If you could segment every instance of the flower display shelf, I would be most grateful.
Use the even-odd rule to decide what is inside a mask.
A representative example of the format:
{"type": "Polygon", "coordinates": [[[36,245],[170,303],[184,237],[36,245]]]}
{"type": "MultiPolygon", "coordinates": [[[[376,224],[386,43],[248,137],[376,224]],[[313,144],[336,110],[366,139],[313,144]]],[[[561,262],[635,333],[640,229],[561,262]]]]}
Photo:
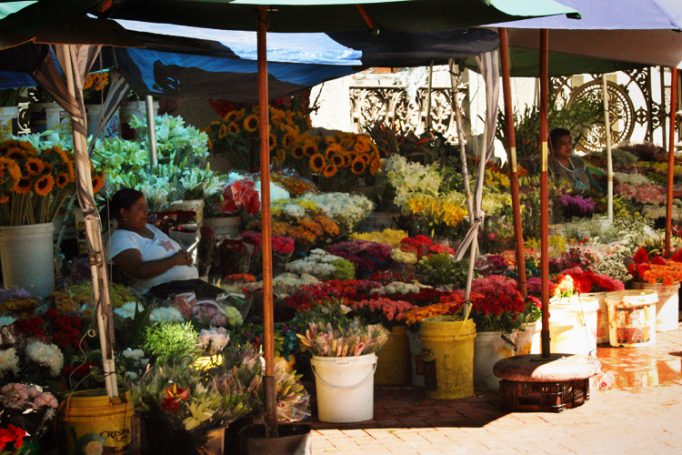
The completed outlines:
{"type": "Polygon", "coordinates": [[[589,400],[589,382],[591,377],[600,373],[599,363],[595,359],[585,356],[561,354],[552,354],[546,358],[539,355],[530,355],[510,357],[497,362],[494,367],[494,374],[500,378],[500,393],[503,408],[512,411],[529,411],[560,412],[565,409],[577,407],[589,400]]]}

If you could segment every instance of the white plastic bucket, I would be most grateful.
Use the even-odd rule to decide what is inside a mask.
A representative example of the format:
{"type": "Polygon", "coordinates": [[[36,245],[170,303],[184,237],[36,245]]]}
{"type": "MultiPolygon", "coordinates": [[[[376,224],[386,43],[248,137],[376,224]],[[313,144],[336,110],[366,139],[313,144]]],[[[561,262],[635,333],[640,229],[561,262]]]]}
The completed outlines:
{"type": "Polygon", "coordinates": [[[14,129],[14,125],[15,121],[18,117],[19,111],[18,107],[14,106],[4,106],[0,108],[0,138],[8,138],[15,133],[14,129]]]}
{"type": "Polygon", "coordinates": [[[607,293],[606,300],[608,306],[610,345],[614,347],[642,347],[656,345],[656,304],[658,300],[658,294],[653,290],[627,290],[607,293]]]}
{"type": "Polygon", "coordinates": [[[211,228],[214,232],[215,236],[220,237],[226,237],[235,238],[239,236],[240,232],[241,220],[240,216],[234,215],[236,216],[230,216],[210,218],[205,218],[203,224],[206,226],[211,228]]]}
{"type": "Polygon", "coordinates": [[[32,225],[16,226],[0,226],[0,259],[2,263],[3,284],[5,288],[16,287],[22,287],[39,297],[46,297],[54,290],[54,251],[53,240],[54,226],[52,222],[32,225]]]}
{"type": "Polygon", "coordinates": [[[589,355],[596,355],[597,311],[599,306],[596,298],[583,295],[553,300],[549,306],[550,320],[550,350],[554,353],[589,355]]]}
{"type": "Polygon", "coordinates": [[[513,338],[513,334],[497,331],[495,332],[478,332],[474,342],[474,383],[477,389],[481,391],[489,391],[498,390],[500,379],[495,376],[493,372],[493,367],[497,361],[513,356],[515,347],[513,338]]]}
{"type": "MultiPolygon", "coordinates": [[[[124,139],[136,139],[136,131],[131,128],[129,124],[130,119],[134,115],[141,119],[145,120],[147,114],[145,101],[132,101],[122,103],[120,110],[120,116],[121,134],[124,139]]],[[[153,101],[153,112],[155,117],[158,115],[159,105],[158,101],[153,101]]]]}
{"type": "MultiPolygon", "coordinates": [[[[94,135],[104,111],[104,106],[101,104],[88,104],[86,107],[88,136],[94,135]]],[[[116,110],[105,126],[105,127],[101,134],[100,138],[108,138],[114,136],[118,136],[120,133],[120,111],[116,110]]]]}
{"type": "Polygon", "coordinates": [[[311,363],[315,378],[318,413],[319,421],[337,423],[366,421],[373,419],[373,410],[374,374],[378,360],[375,354],[366,354],[368,355],[345,357],[324,357],[312,356],[311,363]]]}
{"type": "Polygon", "coordinates": [[[170,210],[189,211],[194,211],[197,224],[200,225],[203,223],[203,217],[205,202],[203,199],[193,199],[191,200],[184,200],[174,201],[170,203],[170,210]]]}
{"type": "Polygon", "coordinates": [[[606,302],[606,292],[597,292],[593,293],[582,294],[583,297],[594,298],[598,301],[597,320],[596,342],[599,344],[609,344],[609,338],[608,310],[606,302]]]}
{"type": "Polygon", "coordinates": [[[641,283],[635,282],[633,287],[636,289],[644,289],[657,291],[658,297],[658,301],[656,304],[656,331],[672,331],[677,330],[679,322],[679,296],[678,292],[680,287],[679,283],[669,285],[665,285],[661,283],[641,283]]]}

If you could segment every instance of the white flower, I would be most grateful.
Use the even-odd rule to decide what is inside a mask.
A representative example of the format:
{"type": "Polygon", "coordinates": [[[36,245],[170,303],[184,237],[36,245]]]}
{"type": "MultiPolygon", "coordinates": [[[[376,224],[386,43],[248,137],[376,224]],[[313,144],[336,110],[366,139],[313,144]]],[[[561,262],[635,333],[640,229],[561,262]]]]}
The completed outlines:
{"type": "Polygon", "coordinates": [[[142,304],[135,302],[127,302],[120,307],[113,310],[114,314],[119,317],[123,319],[133,319],[135,315],[137,307],[137,312],[140,312],[144,310],[142,304]]]}
{"type": "Polygon", "coordinates": [[[50,369],[52,376],[57,376],[62,369],[64,360],[63,355],[59,348],[53,344],[48,344],[34,340],[29,343],[26,348],[26,353],[29,358],[35,362],[50,369]]]}
{"type": "Polygon", "coordinates": [[[122,356],[127,359],[134,361],[140,361],[145,355],[144,351],[140,349],[132,349],[128,348],[122,352],[122,356]]]}
{"type": "Polygon", "coordinates": [[[1,327],[13,324],[16,320],[16,318],[9,316],[0,316],[0,327],[1,327]]]}
{"type": "Polygon", "coordinates": [[[319,194],[307,193],[303,195],[300,199],[308,200],[313,202],[330,218],[350,231],[362,220],[372,212],[374,205],[366,196],[338,192],[336,193],[323,193],[319,194]]]}
{"type": "Polygon", "coordinates": [[[184,322],[184,318],[181,313],[177,308],[173,307],[159,307],[151,311],[150,318],[150,322],[184,322]]]}
{"type": "Polygon", "coordinates": [[[400,248],[393,248],[391,254],[391,258],[396,262],[406,264],[415,264],[418,259],[414,253],[402,251],[400,248]]]}
{"type": "Polygon", "coordinates": [[[283,213],[287,216],[293,218],[301,218],[305,216],[305,209],[299,205],[293,204],[285,204],[282,208],[283,213]]]}
{"type": "Polygon", "coordinates": [[[16,349],[12,347],[4,350],[0,350],[0,377],[4,376],[5,373],[10,371],[15,374],[19,374],[19,359],[17,355],[16,349]]]}
{"type": "Polygon", "coordinates": [[[219,327],[220,328],[202,329],[199,336],[199,343],[202,349],[206,351],[211,355],[213,355],[223,350],[229,342],[229,336],[225,328],[219,327]]]}

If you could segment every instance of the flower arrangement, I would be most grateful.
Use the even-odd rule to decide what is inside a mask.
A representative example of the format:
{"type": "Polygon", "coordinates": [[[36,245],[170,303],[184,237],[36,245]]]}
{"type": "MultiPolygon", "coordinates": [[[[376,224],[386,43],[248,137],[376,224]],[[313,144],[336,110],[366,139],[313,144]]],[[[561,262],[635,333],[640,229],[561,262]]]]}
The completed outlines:
{"type": "Polygon", "coordinates": [[[558,284],[567,275],[572,278],[574,288],[579,293],[604,292],[610,292],[624,289],[624,283],[620,281],[613,279],[609,276],[596,273],[590,270],[584,270],[578,267],[575,267],[564,271],[555,277],[555,280],[558,284]]]}
{"type": "Polygon", "coordinates": [[[388,340],[388,331],[382,326],[378,324],[365,325],[357,317],[345,324],[334,327],[329,323],[310,323],[304,334],[297,334],[303,348],[312,352],[314,356],[331,357],[359,356],[378,352],[388,340]]]}
{"type": "MultiPolygon", "coordinates": [[[[212,122],[205,130],[209,139],[208,146],[213,153],[225,155],[229,161],[231,167],[248,171],[258,167],[258,162],[251,162],[251,155],[257,146],[259,126],[259,118],[258,105],[247,108],[234,107],[221,111],[221,118],[212,122]]],[[[304,113],[292,110],[282,110],[270,105],[269,110],[270,142],[271,160],[276,167],[281,167],[288,161],[295,143],[298,143],[302,133],[310,128],[310,117],[304,113]]]]}
{"type": "Polygon", "coordinates": [[[432,254],[447,253],[453,255],[455,254],[455,250],[448,246],[442,244],[434,243],[430,237],[420,234],[413,237],[404,237],[400,243],[400,249],[405,252],[409,252],[415,254],[419,260],[423,257],[432,254]]]}
{"type": "Polygon", "coordinates": [[[104,92],[109,83],[109,71],[107,70],[90,73],[88,74],[83,84],[83,93],[86,103],[94,103],[98,104],[103,102],[105,96],[104,92]]]}
{"type": "Polygon", "coordinates": [[[385,168],[387,176],[396,193],[394,201],[397,206],[404,207],[413,196],[420,195],[424,195],[437,196],[443,179],[438,171],[437,165],[433,164],[428,166],[425,166],[419,163],[409,161],[401,155],[393,154],[386,162],[385,168]]]}
{"type": "Polygon", "coordinates": [[[374,207],[373,203],[367,197],[360,195],[337,192],[333,193],[306,194],[301,197],[316,204],[322,211],[325,214],[350,233],[356,225],[370,214],[374,207]]]}
{"type": "Polygon", "coordinates": [[[271,181],[278,183],[294,198],[300,197],[307,193],[311,193],[315,194],[320,192],[315,185],[315,184],[301,177],[286,175],[283,173],[275,172],[271,174],[271,181]]]}
{"type": "Polygon", "coordinates": [[[614,188],[615,195],[617,194],[628,200],[634,201],[643,204],[652,204],[659,205],[665,203],[665,193],[663,187],[653,184],[641,184],[619,183],[614,188]]]}
{"type": "MultiPolygon", "coordinates": [[[[65,201],[75,190],[75,175],[73,154],[57,145],[43,149],[36,149],[28,142],[11,140],[0,143],[0,225],[22,225],[53,222],[65,201]]],[[[104,184],[104,173],[93,172],[93,191],[98,192],[104,184]]]]}
{"type": "Polygon", "coordinates": [[[557,257],[550,258],[550,269],[552,273],[558,273],[564,270],[576,267],[583,269],[590,269],[601,260],[600,259],[598,252],[587,246],[572,246],[564,253],[557,257]]]}
{"type": "Polygon", "coordinates": [[[491,275],[486,277],[479,278],[473,281],[471,290],[472,316],[479,332],[488,331],[498,331],[511,332],[520,326],[525,308],[525,302],[519,291],[516,280],[500,275],[491,275]]]}
{"type": "Polygon", "coordinates": [[[342,242],[327,247],[327,251],[332,254],[347,259],[355,265],[356,273],[359,278],[366,278],[371,276],[374,271],[388,268],[391,261],[391,250],[390,246],[374,242],[370,242],[355,240],[342,242]]]}
{"type": "Polygon", "coordinates": [[[358,314],[366,323],[373,324],[380,324],[385,327],[391,327],[402,323],[405,317],[404,313],[414,308],[414,305],[404,301],[390,299],[383,297],[375,298],[357,301],[350,301],[348,304],[355,314],[358,314]]]}
{"type": "Polygon", "coordinates": [[[447,253],[440,253],[424,257],[420,260],[417,266],[417,273],[421,281],[432,286],[440,286],[454,284],[460,273],[459,267],[454,261],[451,255],[447,253]]]}
{"type": "MultiPolygon", "coordinates": [[[[661,256],[655,254],[650,255],[644,248],[640,247],[632,258],[632,262],[628,266],[629,271],[635,281],[647,283],[662,283],[665,285],[671,285],[682,281],[682,263],[675,260],[667,260],[661,256]]],[[[674,257],[679,260],[680,255],[674,257]]]]}
{"type": "Polygon", "coordinates": [[[401,241],[409,236],[406,231],[402,230],[388,228],[378,232],[371,232],[363,233],[353,232],[350,236],[351,240],[358,240],[374,242],[388,245],[394,248],[399,248],[401,245],[401,241]]]}
{"type": "Polygon", "coordinates": [[[321,212],[320,208],[313,202],[300,198],[292,201],[283,201],[273,204],[272,213],[273,220],[272,229],[274,235],[293,237],[300,248],[305,250],[316,244],[326,242],[338,236],[341,231],[339,226],[333,219],[321,212]]]}
{"type": "Polygon", "coordinates": [[[342,257],[330,254],[324,250],[320,249],[316,249],[311,251],[310,255],[306,258],[293,261],[285,265],[285,270],[292,273],[312,275],[321,280],[333,278],[340,279],[352,279],[354,274],[354,265],[342,257]]]}
{"type": "Polygon", "coordinates": [[[441,295],[440,299],[437,303],[433,303],[429,305],[417,307],[407,311],[404,314],[405,321],[408,326],[416,326],[425,319],[448,315],[454,315],[462,309],[465,300],[463,291],[460,290],[441,295]]]}
{"type": "MultiPolygon", "coordinates": [[[[0,430],[0,452],[6,449],[1,445],[12,442],[7,437],[11,431],[10,427],[14,427],[14,440],[17,441],[19,433],[16,429],[22,429],[25,437],[38,438],[44,434],[50,421],[56,414],[58,402],[52,393],[44,391],[40,386],[22,383],[7,383],[0,388],[0,402],[4,411],[0,415],[1,426],[6,428],[0,430]]],[[[20,448],[14,443],[15,448],[20,448]]]]}
{"type": "Polygon", "coordinates": [[[564,218],[566,219],[570,219],[574,217],[590,217],[593,215],[596,205],[594,201],[589,197],[584,197],[580,195],[573,195],[564,192],[564,193],[560,195],[558,201],[563,210],[564,218]]]}
{"type": "Polygon", "coordinates": [[[259,195],[255,188],[255,182],[248,178],[235,181],[224,188],[223,195],[222,213],[227,214],[236,214],[241,211],[251,215],[256,215],[260,209],[260,204],[259,195]]]}

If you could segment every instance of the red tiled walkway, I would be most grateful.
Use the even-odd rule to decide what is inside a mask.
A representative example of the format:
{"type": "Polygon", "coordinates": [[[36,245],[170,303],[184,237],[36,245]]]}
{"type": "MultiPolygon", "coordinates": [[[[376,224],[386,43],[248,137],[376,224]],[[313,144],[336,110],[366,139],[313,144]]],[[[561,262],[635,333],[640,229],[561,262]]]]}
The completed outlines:
{"type": "Polygon", "coordinates": [[[591,388],[591,398],[585,405],[559,413],[505,413],[498,408],[496,395],[478,396],[462,400],[440,401],[426,399],[422,390],[411,388],[377,387],[375,393],[375,420],[356,424],[329,424],[313,421],[313,453],[318,454],[399,454],[520,453],[581,454],[588,453],[649,454],[682,453],[682,330],[678,331],[658,333],[657,345],[645,348],[598,348],[598,355],[604,370],[614,375],[614,386],[606,391],[591,388]]]}

